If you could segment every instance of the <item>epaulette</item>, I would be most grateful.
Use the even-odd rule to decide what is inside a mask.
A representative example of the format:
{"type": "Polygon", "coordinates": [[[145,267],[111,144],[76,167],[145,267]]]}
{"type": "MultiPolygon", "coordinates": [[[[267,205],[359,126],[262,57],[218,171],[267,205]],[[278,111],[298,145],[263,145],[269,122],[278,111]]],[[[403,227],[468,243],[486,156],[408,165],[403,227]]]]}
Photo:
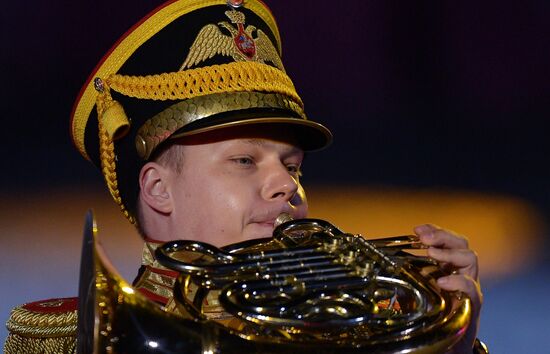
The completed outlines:
{"type": "Polygon", "coordinates": [[[77,319],[77,311],[78,299],[76,298],[64,298],[43,300],[25,304],[14,308],[6,325],[9,332],[4,348],[4,353],[9,354],[56,353],[75,353],[76,349],[77,319]]]}

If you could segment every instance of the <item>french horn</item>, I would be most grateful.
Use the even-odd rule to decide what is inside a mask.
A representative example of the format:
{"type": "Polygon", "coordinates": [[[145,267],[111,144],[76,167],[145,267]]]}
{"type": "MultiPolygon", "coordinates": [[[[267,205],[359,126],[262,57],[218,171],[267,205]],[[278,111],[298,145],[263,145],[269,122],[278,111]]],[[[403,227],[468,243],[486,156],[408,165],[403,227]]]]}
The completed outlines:
{"type": "Polygon", "coordinates": [[[287,214],[281,216],[272,238],[247,241],[221,248],[197,241],[172,241],[159,246],[155,256],[162,265],[179,273],[173,292],[177,310],[170,312],[136,292],[120,276],[109,262],[97,240],[97,228],[90,212],[87,216],[82,257],[79,302],[78,353],[199,353],[203,354],[262,353],[443,353],[451,349],[462,337],[470,321],[471,307],[469,298],[461,293],[444,291],[438,287],[435,279],[443,274],[443,270],[431,258],[410,254],[407,250],[423,247],[415,236],[404,236],[367,240],[361,236],[343,232],[325,220],[311,219],[290,220],[287,214]],[[206,311],[205,303],[212,298],[218,299],[219,311],[206,311]]]}

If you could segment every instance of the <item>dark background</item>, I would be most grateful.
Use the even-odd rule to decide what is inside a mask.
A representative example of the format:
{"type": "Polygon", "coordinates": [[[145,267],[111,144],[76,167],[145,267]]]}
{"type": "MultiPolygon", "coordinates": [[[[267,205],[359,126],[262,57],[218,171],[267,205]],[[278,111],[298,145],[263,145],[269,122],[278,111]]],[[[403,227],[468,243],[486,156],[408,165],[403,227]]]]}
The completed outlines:
{"type": "MultiPolygon", "coordinates": [[[[272,0],[267,2],[277,18],[283,40],[283,61],[305,103],[308,116],[329,126],[335,135],[334,145],[322,153],[309,155],[304,178],[306,183],[376,185],[477,191],[518,197],[535,206],[548,222],[550,213],[550,181],[548,125],[550,117],[550,1],[367,1],[320,1],[272,0]]],[[[78,154],[69,139],[69,118],[72,104],[81,86],[98,61],[120,35],[161,1],[88,1],[7,1],[0,13],[2,133],[1,143],[3,163],[0,184],[1,194],[41,194],[62,186],[101,186],[101,175],[78,154]]],[[[543,292],[523,291],[526,281],[531,281],[547,292],[549,282],[548,262],[544,261],[542,267],[522,278],[515,278],[486,292],[485,323],[480,334],[493,339],[497,349],[501,338],[513,338],[494,352],[527,352],[522,343],[538,341],[531,335],[542,330],[541,313],[550,314],[550,308],[543,292]],[[518,335],[518,323],[505,324],[516,314],[530,311],[540,317],[526,321],[531,326],[518,335]],[[540,302],[535,307],[521,308],[522,301],[540,302]],[[504,324],[498,333],[492,331],[499,322],[504,324]]],[[[547,346],[541,346],[536,352],[547,350],[547,346]]]]}

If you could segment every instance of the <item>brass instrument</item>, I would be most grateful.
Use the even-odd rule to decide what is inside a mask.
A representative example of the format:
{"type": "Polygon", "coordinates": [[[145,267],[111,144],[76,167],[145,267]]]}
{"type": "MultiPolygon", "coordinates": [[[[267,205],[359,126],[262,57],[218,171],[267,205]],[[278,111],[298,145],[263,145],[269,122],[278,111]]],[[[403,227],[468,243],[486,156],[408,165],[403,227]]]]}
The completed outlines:
{"type": "Polygon", "coordinates": [[[180,272],[173,291],[179,314],[171,313],[137,293],[120,277],[106,259],[95,239],[96,229],[89,214],[81,268],[79,333],[78,352],[83,353],[297,353],[444,353],[460,340],[470,321],[470,300],[461,294],[442,291],[434,281],[442,272],[434,261],[426,257],[415,256],[403,250],[423,247],[414,236],[401,236],[367,241],[359,235],[344,233],[326,221],[314,219],[289,220],[283,215],[281,224],[275,228],[272,238],[247,241],[219,249],[209,244],[193,241],[173,241],[160,246],[156,252],[157,260],[167,268],[180,272]],[[205,302],[213,297],[219,300],[219,312],[205,311],[205,302]]]}

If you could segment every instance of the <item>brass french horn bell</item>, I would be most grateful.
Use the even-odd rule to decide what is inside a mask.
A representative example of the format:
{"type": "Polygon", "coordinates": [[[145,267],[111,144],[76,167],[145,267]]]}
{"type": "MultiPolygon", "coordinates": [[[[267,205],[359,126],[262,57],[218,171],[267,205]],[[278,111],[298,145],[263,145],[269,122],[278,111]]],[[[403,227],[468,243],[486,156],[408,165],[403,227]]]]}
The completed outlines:
{"type": "Polygon", "coordinates": [[[371,240],[343,232],[325,220],[311,219],[292,220],[283,215],[271,238],[247,241],[220,248],[198,241],[171,241],[159,247],[154,255],[163,266],[179,272],[174,291],[177,310],[171,313],[132,290],[106,261],[97,242],[93,242],[93,267],[96,277],[81,282],[81,287],[96,290],[83,295],[95,301],[82,301],[94,307],[93,316],[88,316],[88,328],[93,327],[93,351],[79,351],[83,353],[305,353],[443,353],[453,347],[462,337],[471,317],[470,301],[465,295],[440,289],[435,280],[442,272],[431,258],[412,255],[404,250],[423,247],[415,236],[402,236],[371,240]]]}

